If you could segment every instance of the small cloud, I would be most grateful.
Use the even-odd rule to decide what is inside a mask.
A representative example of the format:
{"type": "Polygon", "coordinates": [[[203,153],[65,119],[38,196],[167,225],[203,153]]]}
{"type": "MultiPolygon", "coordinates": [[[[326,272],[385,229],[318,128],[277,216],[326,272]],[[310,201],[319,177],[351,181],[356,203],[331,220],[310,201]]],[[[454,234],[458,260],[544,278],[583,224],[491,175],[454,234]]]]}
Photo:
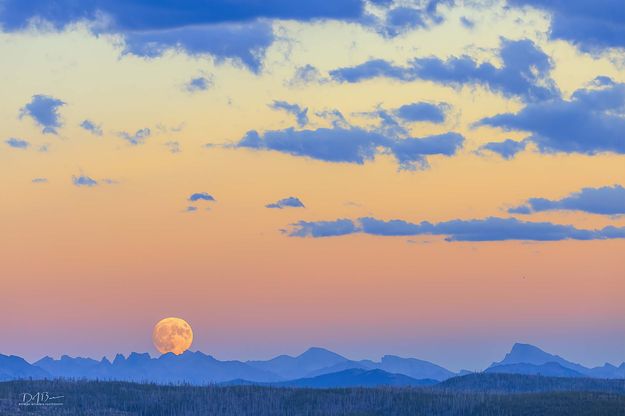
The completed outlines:
{"type": "Polygon", "coordinates": [[[462,16],[460,19],[461,24],[466,28],[469,29],[473,29],[475,26],[475,22],[466,17],[462,16]]]}
{"type": "Polygon", "coordinates": [[[38,178],[34,178],[30,181],[33,183],[38,184],[48,183],[48,179],[46,178],[40,177],[36,177],[38,178]]]}
{"type": "Polygon", "coordinates": [[[323,77],[318,69],[312,65],[308,64],[297,68],[291,80],[287,82],[287,85],[293,87],[301,86],[309,84],[320,84],[327,83],[329,80],[323,77]]]}
{"type": "Polygon", "coordinates": [[[185,90],[191,93],[207,90],[213,86],[213,81],[212,77],[205,76],[201,76],[192,79],[185,84],[185,90]]]}
{"type": "Polygon", "coordinates": [[[90,177],[83,174],[76,176],[75,174],[72,178],[72,181],[75,186],[84,187],[93,187],[98,185],[98,182],[90,177]]]}
{"type": "Polygon", "coordinates": [[[301,108],[298,104],[294,104],[283,101],[275,100],[269,107],[276,110],[283,110],[296,117],[297,124],[301,127],[307,126],[308,122],[308,117],[307,113],[309,108],[301,108]]]}
{"type": "Polygon", "coordinates": [[[185,208],[184,212],[195,212],[199,209],[197,207],[193,206],[189,206],[185,208]]]}
{"type": "Polygon", "coordinates": [[[478,149],[477,154],[481,155],[483,151],[489,151],[497,154],[503,158],[508,160],[513,158],[517,154],[525,149],[527,144],[526,141],[516,141],[511,139],[507,139],[502,142],[490,142],[483,145],[478,149]]]}
{"type": "Polygon", "coordinates": [[[26,149],[31,145],[28,141],[16,138],[10,138],[4,141],[9,146],[13,148],[22,149],[26,149]]]}
{"type": "Polygon", "coordinates": [[[450,107],[448,104],[444,103],[434,104],[426,102],[417,102],[414,103],[403,105],[396,111],[397,116],[405,121],[414,122],[421,122],[444,123],[446,114],[450,107]]]}
{"type": "Polygon", "coordinates": [[[189,196],[188,200],[192,202],[201,201],[215,201],[214,197],[205,192],[201,192],[199,193],[194,193],[189,196]]]}
{"type": "Polygon", "coordinates": [[[144,128],[137,130],[135,134],[130,134],[126,132],[122,132],[118,133],[118,136],[129,142],[132,146],[136,145],[143,144],[145,140],[151,135],[151,130],[148,128],[144,128]]]}
{"type": "Polygon", "coordinates": [[[90,120],[86,119],[81,122],[80,127],[81,127],[86,130],[97,136],[102,136],[103,132],[101,126],[96,124],[90,120]]]}
{"type": "Polygon", "coordinates": [[[268,204],[265,206],[266,208],[281,209],[289,207],[298,208],[305,208],[304,204],[296,197],[288,197],[278,200],[277,202],[268,204]]]}
{"type": "Polygon", "coordinates": [[[175,141],[169,141],[165,143],[164,144],[172,154],[175,154],[181,152],[181,148],[180,147],[179,142],[175,141]]]}
{"type": "Polygon", "coordinates": [[[20,109],[19,119],[27,116],[32,118],[39,126],[43,127],[42,132],[45,134],[57,134],[57,129],[62,126],[58,109],[67,103],[53,97],[45,95],[34,95],[29,103],[20,109]]]}

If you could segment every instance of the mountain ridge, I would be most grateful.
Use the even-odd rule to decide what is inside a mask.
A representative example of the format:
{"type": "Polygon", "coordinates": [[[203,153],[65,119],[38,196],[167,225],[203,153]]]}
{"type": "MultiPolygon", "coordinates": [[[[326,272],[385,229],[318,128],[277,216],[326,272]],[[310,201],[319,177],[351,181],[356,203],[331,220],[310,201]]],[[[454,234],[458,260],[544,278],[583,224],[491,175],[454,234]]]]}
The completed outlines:
{"type": "MultiPolygon", "coordinates": [[[[43,379],[48,378],[78,378],[129,381],[150,381],[158,383],[179,383],[202,384],[221,383],[237,380],[253,383],[286,383],[302,379],[311,379],[325,375],[351,371],[354,377],[376,370],[386,373],[404,376],[414,380],[427,379],[441,381],[466,374],[466,370],[456,373],[436,364],[415,358],[406,358],[393,355],[384,355],[379,361],[367,360],[354,361],[327,349],[313,346],[297,356],[279,355],[271,359],[243,361],[231,360],[222,361],[199,351],[187,351],[180,355],[169,353],[153,358],[149,353],[132,352],[127,357],[118,353],[112,361],[104,357],[99,361],[91,358],[62,356],[58,359],[46,356],[31,364],[20,357],[0,355],[0,380],[27,378],[43,379]]],[[[560,377],[584,377],[614,379],[625,378],[625,362],[618,367],[608,363],[600,367],[589,368],[544,351],[530,344],[515,343],[501,361],[496,361],[483,371],[487,373],[538,375],[560,377]]],[[[383,376],[378,371],[369,374],[383,376]]]]}

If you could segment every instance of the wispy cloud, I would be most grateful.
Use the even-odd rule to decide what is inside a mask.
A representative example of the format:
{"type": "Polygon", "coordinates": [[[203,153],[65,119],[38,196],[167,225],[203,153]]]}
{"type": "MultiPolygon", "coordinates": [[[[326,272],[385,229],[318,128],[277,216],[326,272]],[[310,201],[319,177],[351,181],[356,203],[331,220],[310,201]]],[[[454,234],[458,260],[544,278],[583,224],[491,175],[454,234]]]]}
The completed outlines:
{"type": "Polygon", "coordinates": [[[118,133],[118,135],[132,145],[136,145],[143,144],[147,138],[151,136],[151,130],[148,128],[143,128],[138,130],[133,134],[126,132],[122,132],[118,133]]]}
{"type": "Polygon", "coordinates": [[[81,122],[80,127],[84,128],[83,129],[88,131],[97,136],[102,136],[103,132],[101,126],[88,119],[86,119],[81,122]]]}
{"type": "Polygon", "coordinates": [[[22,139],[16,138],[10,138],[4,141],[9,146],[13,148],[22,149],[27,149],[30,145],[31,144],[27,141],[22,139]]]}
{"type": "Polygon", "coordinates": [[[527,222],[518,220],[514,218],[505,218],[489,217],[484,219],[454,220],[437,223],[431,223],[426,221],[415,223],[397,219],[387,221],[369,217],[364,217],[356,220],[346,219],[340,219],[332,221],[301,221],[294,224],[288,234],[294,237],[311,237],[316,238],[338,236],[360,233],[378,236],[419,236],[423,235],[444,236],[446,241],[472,241],[476,242],[517,240],[524,241],[596,240],[617,239],[625,238],[625,227],[619,227],[609,226],[595,230],[579,229],[571,225],[563,225],[546,222],[527,222]]]}

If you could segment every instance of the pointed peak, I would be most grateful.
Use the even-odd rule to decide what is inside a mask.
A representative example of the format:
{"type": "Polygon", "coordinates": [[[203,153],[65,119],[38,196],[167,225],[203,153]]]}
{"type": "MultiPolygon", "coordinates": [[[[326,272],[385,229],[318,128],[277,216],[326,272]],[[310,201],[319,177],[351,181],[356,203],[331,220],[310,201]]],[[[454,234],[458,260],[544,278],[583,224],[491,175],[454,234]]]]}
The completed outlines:
{"type": "Polygon", "coordinates": [[[327,349],[320,347],[311,347],[306,350],[306,351],[302,353],[299,357],[305,356],[309,356],[316,355],[314,356],[322,355],[326,355],[339,356],[339,354],[337,354],[327,349]]]}
{"type": "Polygon", "coordinates": [[[124,356],[120,353],[117,353],[115,357],[113,363],[114,364],[121,362],[124,362],[126,360],[124,356]]]}
{"type": "Polygon", "coordinates": [[[111,363],[107,357],[105,356],[103,356],[100,362],[103,364],[105,364],[110,365],[111,363]]]}
{"type": "Polygon", "coordinates": [[[536,352],[541,351],[539,352],[544,352],[543,350],[533,345],[524,343],[518,343],[518,342],[513,345],[511,352],[530,352],[528,351],[536,352]]]}

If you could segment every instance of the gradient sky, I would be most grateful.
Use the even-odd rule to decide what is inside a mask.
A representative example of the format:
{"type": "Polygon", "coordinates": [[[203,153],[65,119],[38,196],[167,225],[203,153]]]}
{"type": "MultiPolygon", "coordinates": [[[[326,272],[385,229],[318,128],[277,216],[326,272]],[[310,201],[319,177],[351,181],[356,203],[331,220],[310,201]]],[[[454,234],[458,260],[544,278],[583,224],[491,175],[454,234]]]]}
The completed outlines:
{"type": "Polygon", "coordinates": [[[325,0],[292,2],[278,0],[86,1],[0,0],[0,80],[0,262],[2,331],[0,353],[20,355],[30,360],[63,354],[98,357],[143,350],[156,354],[150,338],[153,325],[166,316],[184,317],[194,329],[194,347],[221,359],[257,359],[322,346],[356,359],[393,354],[430,360],[453,369],[479,369],[502,357],[514,342],[528,342],[586,365],[625,362],[625,7],[620,0],[582,1],[325,0]]]}

